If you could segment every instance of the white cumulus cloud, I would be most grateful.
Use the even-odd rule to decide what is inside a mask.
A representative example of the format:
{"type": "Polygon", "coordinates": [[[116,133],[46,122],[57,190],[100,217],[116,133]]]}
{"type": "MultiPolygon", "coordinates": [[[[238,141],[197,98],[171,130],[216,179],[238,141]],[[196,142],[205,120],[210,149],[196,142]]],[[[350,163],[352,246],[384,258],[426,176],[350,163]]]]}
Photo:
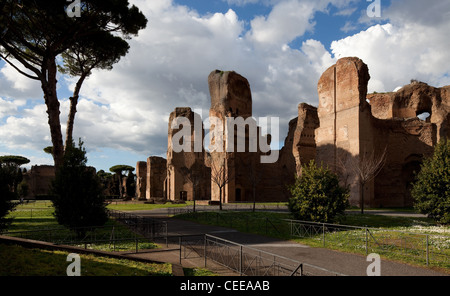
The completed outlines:
{"type": "MultiPolygon", "coordinates": [[[[89,151],[101,158],[115,149],[145,158],[150,155],[164,155],[167,148],[168,116],[177,107],[190,107],[204,110],[206,116],[210,107],[210,100],[207,78],[210,72],[216,70],[234,70],[248,79],[252,89],[254,117],[279,116],[281,125],[280,140],[284,141],[289,121],[297,115],[297,105],[301,102],[317,105],[317,82],[321,74],[340,57],[358,56],[368,65],[371,76],[369,91],[390,91],[414,78],[437,86],[449,83],[450,40],[446,36],[450,23],[447,17],[450,9],[445,5],[427,1],[426,11],[431,15],[420,16],[421,1],[407,1],[393,0],[391,7],[382,7],[383,23],[365,26],[365,30],[332,43],[330,53],[321,41],[309,37],[299,43],[301,48],[293,48],[289,44],[306,33],[314,31],[317,11],[327,13],[331,5],[337,8],[339,17],[355,14],[355,0],[262,0],[227,0],[231,4],[243,6],[258,3],[266,5],[272,10],[268,15],[256,16],[247,23],[233,10],[203,15],[186,6],[178,5],[170,0],[157,0],[153,1],[135,0],[135,4],[141,9],[149,20],[148,27],[130,41],[130,52],[110,71],[95,71],[84,83],[75,119],[74,138],[81,137],[89,151]]],[[[46,111],[39,84],[17,74],[5,64],[0,72],[0,149],[34,149],[38,151],[51,144],[46,111]]],[[[64,92],[66,85],[73,88],[74,80],[67,77],[60,77],[61,118],[63,135],[67,118],[69,92],[64,92]]],[[[121,163],[120,159],[110,159],[111,165],[121,163]]]]}

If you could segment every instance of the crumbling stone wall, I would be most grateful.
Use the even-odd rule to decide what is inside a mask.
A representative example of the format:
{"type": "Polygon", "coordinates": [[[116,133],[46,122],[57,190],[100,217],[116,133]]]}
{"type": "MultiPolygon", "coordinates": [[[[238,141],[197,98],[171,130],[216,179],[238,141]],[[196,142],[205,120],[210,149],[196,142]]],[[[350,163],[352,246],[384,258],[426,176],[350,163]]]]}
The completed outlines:
{"type": "Polygon", "coordinates": [[[367,95],[367,85],[370,78],[367,65],[357,58],[342,58],[325,72],[318,82],[319,104],[318,111],[320,126],[316,131],[317,161],[322,162],[339,172],[345,184],[349,184],[351,191],[350,202],[354,205],[360,205],[361,190],[364,190],[364,202],[366,206],[411,206],[410,186],[415,172],[419,170],[423,157],[430,155],[440,135],[447,136],[448,130],[448,102],[445,95],[447,88],[441,89],[432,88],[422,83],[413,83],[394,93],[367,95]],[[355,164],[360,165],[367,154],[382,155],[386,148],[386,159],[382,171],[362,189],[359,183],[359,178],[352,168],[355,164]],[[422,121],[416,116],[425,111],[431,114],[430,121],[422,121]]]}
{"type": "Polygon", "coordinates": [[[315,136],[315,131],[319,126],[319,119],[316,107],[303,103],[298,105],[298,117],[294,121],[296,124],[293,135],[292,150],[292,155],[295,160],[295,171],[297,175],[301,175],[301,166],[308,163],[316,158],[316,148],[317,148],[315,136]]]}
{"type": "Polygon", "coordinates": [[[163,199],[167,198],[165,194],[165,184],[166,180],[167,162],[165,158],[153,156],[147,159],[145,174],[146,186],[145,197],[147,200],[152,199],[163,199]]]}
{"type": "Polygon", "coordinates": [[[412,81],[412,83],[403,87],[396,92],[392,92],[380,94],[369,94],[367,97],[372,107],[372,113],[376,118],[383,119],[405,119],[414,118],[423,113],[427,113],[430,115],[425,121],[436,124],[437,132],[437,141],[441,138],[450,137],[450,116],[450,86],[446,86],[441,88],[432,87],[425,83],[416,81],[412,81]]]}
{"type": "MultiPolygon", "coordinates": [[[[325,165],[337,172],[340,167],[348,169],[355,158],[359,157],[360,153],[373,152],[373,141],[371,128],[368,118],[370,111],[366,103],[367,84],[370,78],[367,66],[360,60],[356,58],[339,59],[339,61],[324,72],[318,82],[318,89],[319,101],[318,114],[320,126],[315,133],[315,138],[317,145],[317,163],[325,165]]],[[[347,169],[346,181],[350,186],[351,193],[350,202],[353,203],[359,201],[360,189],[356,173],[347,169]]]]}
{"type": "Polygon", "coordinates": [[[193,200],[194,188],[195,185],[195,199],[206,199],[209,197],[210,179],[209,170],[205,164],[206,152],[202,145],[204,134],[203,124],[200,115],[194,112],[188,107],[184,108],[176,108],[170,115],[169,121],[168,140],[167,161],[166,174],[167,178],[166,183],[166,197],[170,200],[193,200]],[[187,127],[180,124],[177,128],[173,128],[174,121],[178,118],[188,119],[187,127]],[[179,133],[182,129],[187,132],[188,137],[182,137],[178,138],[179,133]],[[184,149],[178,151],[180,147],[173,147],[174,141],[173,136],[177,137],[175,141],[176,145],[185,145],[184,149]]]}
{"type": "Polygon", "coordinates": [[[378,207],[408,207],[413,205],[413,201],[410,194],[411,184],[414,180],[414,173],[420,171],[420,165],[425,157],[430,156],[437,141],[436,132],[436,125],[425,122],[417,118],[403,119],[381,120],[372,117],[373,131],[373,136],[376,141],[374,147],[375,151],[381,151],[386,148],[386,161],[384,167],[374,180],[369,188],[366,188],[369,192],[370,199],[367,201],[369,206],[378,207]]]}
{"type": "Polygon", "coordinates": [[[136,165],[136,198],[140,200],[146,198],[146,189],[147,179],[146,181],[147,175],[147,163],[143,161],[139,161],[136,165]]]}
{"type": "Polygon", "coordinates": [[[28,189],[28,196],[25,198],[35,198],[41,196],[46,196],[50,194],[50,189],[51,183],[55,176],[55,170],[54,166],[46,165],[39,166],[32,166],[30,170],[24,175],[24,179],[27,183],[29,188],[28,189]]]}
{"type": "Polygon", "coordinates": [[[372,109],[372,115],[376,118],[375,123],[377,127],[377,138],[384,139],[388,146],[388,160],[383,170],[375,181],[373,206],[382,205],[389,206],[411,206],[413,202],[410,193],[411,183],[414,179],[414,174],[419,171],[423,158],[432,154],[433,148],[440,139],[450,136],[450,123],[449,119],[450,109],[450,86],[439,88],[432,87],[423,82],[414,81],[395,92],[379,94],[375,93],[367,96],[372,109]],[[417,117],[423,113],[428,113],[429,117],[424,120],[417,117]]]}
{"type": "Polygon", "coordinates": [[[206,152],[201,144],[200,152],[193,139],[204,138],[203,125],[199,128],[194,125],[203,120],[189,108],[177,108],[170,114],[169,123],[167,161],[165,173],[158,171],[159,181],[147,179],[147,198],[150,183],[164,184],[164,195],[171,200],[183,199],[192,200],[194,188],[190,179],[193,171],[201,180],[195,188],[196,196],[214,201],[219,201],[219,190],[213,179],[213,168],[224,166],[228,181],[223,191],[224,202],[251,201],[255,195],[257,201],[287,201],[289,197],[287,186],[294,183],[295,175],[301,175],[301,166],[313,160],[336,171],[341,177],[341,182],[351,189],[350,204],[360,205],[360,197],[363,192],[365,206],[411,206],[410,184],[424,157],[431,154],[434,146],[441,137],[450,137],[450,87],[435,88],[419,82],[414,82],[393,93],[373,94],[367,95],[367,86],[370,78],[368,66],[357,57],[342,58],[325,71],[318,82],[319,106],[315,107],[304,103],[298,105],[298,116],[290,121],[288,133],[276,163],[261,163],[260,157],[265,153],[249,151],[250,125],[241,139],[235,131],[234,152],[226,151],[227,143],[225,138],[221,141],[214,132],[224,135],[222,130],[217,130],[218,124],[225,128],[227,118],[241,117],[252,121],[252,99],[250,85],[247,79],[235,72],[214,71],[207,77],[211,99],[210,118],[216,118],[219,122],[211,122],[210,130],[211,144],[210,149],[222,145],[222,150],[206,152]],[[359,183],[359,178],[352,166],[361,164],[368,155],[381,156],[386,151],[385,163],[380,173],[362,188],[359,183]],[[172,122],[178,117],[187,118],[191,129],[186,133],[191,137],[186,144],[191,150],[178,152],[173,149],[173,138],[182,128],[172,128],[172,122]],[[246,152],[237,151],[237,140],[244,140],[246,152]],[[428,120],[422,120],[417,117],[422,112],[430,113],[428,120]]]}
{"type": "Polygon", "coordinates": [[[245,142],[247,147],[249,139],[249,130],[245,131],[245,139],[239,139],[237,136],[237,130],[234,130],[234,145],[227,148],[227,139],[224,135],[227,117],[235,118],[239,116],[246,120],[252,116],[252,99],[250,87],[248,80],[244,77],[233,71],[223,71],[217,70],[210,73],[208,77],[208,82],[211,99],[211,106],[209,114],[210,118],[217,118],[221,123],[211,122],[210,128],[211,144],[215,148],[211,147],[211,172],[213,175],[211,181],[211,200],[219,202],[220,194],[219,188],[214,179],[219,177],[229,181],[225,185],[222,192],[223,196],[223,202],[245,201],[249,196],[251,186],[247,177],[250,170],[254,170],[253,166],[255,161],[251,159],[257,155],[244,152],[238,152],[237,145],[239,140],[245,142]],[[217,175],[220,170],[220,167],[224,167],[223,172],[223,177],[217,175]],[[228,152],[231,150],[235,152],[228,152]]]}

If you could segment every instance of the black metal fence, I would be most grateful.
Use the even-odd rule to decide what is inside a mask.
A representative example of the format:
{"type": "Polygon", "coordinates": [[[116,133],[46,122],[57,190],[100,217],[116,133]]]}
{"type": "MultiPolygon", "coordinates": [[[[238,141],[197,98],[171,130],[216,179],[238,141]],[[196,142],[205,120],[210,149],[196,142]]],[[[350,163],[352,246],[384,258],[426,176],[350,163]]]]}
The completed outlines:
{"type": "Polygon", "coordinates": [[[335,224],[273,218],[264,218],[252,217],[242,212],[242,215],[228,215],[222,212],[200,212],[192,215],[191,220],[238,229],[242,231],[249,232],[287,239],[292,238],[309,238],[314,244],[326,247],[330,247],[363,254],[375,253],[387,255],[394,258],[408,259],[413,262],[441,267],[450,268],[450,234],[434,234],[428,233],[354,226],[335,224]]]}
{"type": "Polygon", "coordinates": [[[47,242],[62,245],[73,245],[83,247],[87,249],[93,249],[113,251],[132,251],[137,252],[143,249],[151,249],[158,246],[154,243],[155,238],[167,237],[167,222],[140,216],[124,212],[109,210],[109,216],[118,222],[103,226],[97,227],[80,227],[69,229],[65,227],[57,227],[45,228],[37,230],[21,231],[10,231],[3,233],[4,235],[47,242]]]}
{"type": "Polygon", "coordinates": [[[167,222],[160,220],[148,217],[140,216],[132,213],[113,210],[109,210],[109,216],[118,222],[130,228],[134,232],[142,235],[147,238],[152,238],[166,236],[168,231],[167,222]]]}
{"type": "MultiPolygon", "coordinates": [[[[287,207],[285,202],[282,202],[274,204],[256,203],[255,206],[250,203],[244,203],[222,204],[222,210],[227,211],[245,211],[250,212],[254,210],[257,211],[287,211],[287,207]]],[[[193,206],[177,207],[171,207],[167,208],[167,212],[168,216],[173,215],[196,212],[213,212],[219,210],[220,207],[217,205],[195,205],[195,212],[193,206]]]]}
{"type": "Polygon", "coordinates": [[[367,254],[371,253],[388,254],[393,255],[397,254],[403,257],[407,257],[416,262],[420,262],[428,265],[432,264],[450,267],[450,236],[409,232],[404,231],[342,225],[294,220],[285,220],[289,225],[291,237],[308,238],[314,239],[325,247],[332,246],[343,248],[367,254]]]}
{"type": "Polygon", "coordinates": [[[272,253],[257,249],[211,235],[205,234],[206,235],[196,236],[180,237],[180,259],[195,258],[203,258],[205,267],[207,267],[209,261],[213,261],[218,264],[224,266],[241,275],[252,276],[286,276],[325,275],[342,276],[343,274],[325,269],[314,265],[304,263],[272,253]]]}

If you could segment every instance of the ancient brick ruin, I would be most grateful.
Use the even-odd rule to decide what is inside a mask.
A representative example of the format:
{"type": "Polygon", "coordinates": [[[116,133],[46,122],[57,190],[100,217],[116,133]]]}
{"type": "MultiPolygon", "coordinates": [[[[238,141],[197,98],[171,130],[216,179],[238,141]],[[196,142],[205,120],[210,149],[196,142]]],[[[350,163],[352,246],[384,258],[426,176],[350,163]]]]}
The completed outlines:
{"type": "MultiPolygon", "coordinates": [[[[294,182],[295,175],[300,175],[302,165],[314,159],[319,164],[326,165],[340,175],[342,183],[351,188],[350,204],[359,206],[361,190],[364,190],[364,205],[375,207],[403,207],[413,205],[410,193],[411,182],[424,157],[429,156],[439,139],[450,136],[450,86],[437,88],[415,81],[393,93],[367,94],[367,86],[370,78],[368,66],[357,58],[343,58],[324,72],[318,83],[319,107],[315,107],[304,103],[298,104],[298,117],[291,120],[283,148],[278,152],[278,160],[273,163],[261,163],[260,157],[274,152],[249,151],[219,152],[197,147],[195,140],[205,136],[203,125],[199,126],[195,118],[200,116],[187,107],[177,108],[170,114],[168,136],[167,161],[150,157],[144,169],[145,162],[138,162],[139,172],[146,171],[147,175],[139,174],[139,197],[149,199],[161,198],[171,200],[193,200],[194,194],[196,200],[219,201],[219,187],[213,177],[221,167],[220,174],[228,180],[223,189],[223,202],[256,201],[287,201],[289,197],[287,186],[294,182]],[[362,188],[352,166],[359,165],[371,157],[375,158],[384,156],[384,164],[380,172],[362,188]],[[174,151],[172,144],[182,125],[172,128],[173,120],[178,117],[186,118],[191,126],[189,142],[183,144],[192,148],[190,152],[174,151]],[[426,111],[430,116],[425,119],[417,117],[426,111]]],[[[225,72],[216,70],[209,75],[208,80],[211,98],[210,116],[223,120],[230,117],[240,117],[247,119],[252,117],[252,98],[249,82],[236,72],[225,72]]],[[[249,126],[244,133],[246,148],[250,147],[249,126]]],[[[217,146],[217,140],[212,133],[210,142],[217,146]]],[[[209,129],[214,130],[214,122],[209,129]]],[[[235,136],[234,146],[239,136],[235,136]]]]}
{"type": "MultiPolygon", "coordinates": [[[[450,86],[436,88],[415,80],[395,92],[367,94],[367,86],[370,78],[368,66],[357,58],[343,58],[324,72],[320,78],[317,86],[319,103],[318,108],[301,102],[298,106],[298,116],[289,122],[289,129],[282,149],[278,151],[266,150],[262,152],[260,148],[270,144],[270,135],[257,138],[255,144],[249,134],[256,131],[260,136],[261,130],[252,116],[252,96],[249,83],[246,78],[234,72],[212,71],[208,78],[211,101],[209,116],[219,121],[210,121],[206,129],[210,129],[210,145],[202,145],[205,134],[204,120],[189,107],[176,108],[170,115],[168,129],[168,141],[167,158],[153,156],[136,164],[136,198],[143,200],[194,200],[219,201],[220,195],[216,178],[227,180],[222,189],[223,202],[256,201],[286,201],[290,198],[287,186],[294,183],[295,175],[301,175],[301,166],[313,160],[339,173],[342,184],[349,186],[351,191],[350,204],[359,206],[362,192],[365,206],[374,207],[404,207],[413,205],[410,191],[415,172],[419,170],[424,157],[431,155],[433,148],[441,138],[450,137],[450,86]],[[371,158],[377,158],[384,155],[384,164],[380,172],[362,188],[355,167],[371,158]],[[217,124],[229,118],[242,118],[248,125],[242,135],[235,130],[234,137],[228,142],[217,137],[217,124]],[[211,146],[234,146],[233,151],[214,151],[211,146]],[[276,154],[276,162],[263,163],[261,158],[276,154]],[[182,142],[185,151],[178,151],[172,144],[182,142]],[[241,139],[245,144],[245,151],[240,151],[237,145],[241,139]],[[183,125],[191,126],[189,130],[183,129],[184,135],[180,137],[183,125]],[[253,143],[259,148],[254,152],[250,152],[253,143]],[[180,117],[184,120],[174,125],[180,117]]],[[[50,183],[54,176],[54,166],[34,166],[24,177],[29,187],[29,198],[48,195],[50,183]]]]}
{"type": "Polygon", "coordinates": [[[395,92],[389,93],[367,95],[367,85],[370,78],[367,66],[358,58],[344,58],[324,72],[318,83],[319,103],[318,113],[320,125],[316,130],[317,159],[340,171],[342,176],[351,187],[351,204],[358,204],[361,189],[358,185],[358,176],[350,169],[353,163],[360,163],[369,155],[379,156],[386,150],[385,164],[378,175],[364,187],[365,204],[369,206],[411,206],[410,186],[414,176],[414,171],[418,171],[423,158],[432,154],[434,146],[440,138],[449,136],[450,87],[435,88],[423,83],[414,82],[395,92]],[[425,121],[416,117],[426,111],[431,116],[425,121]]]}
{"type": "Polygon", "coordinates": [[[24,174],[24,179],[28,186],[28,193],[26,198],[31,198],[48,197],[50,190],[51,183],[55,175],[55,171],[54,166],[44,165],[39,166],[32,166],[31,169],[24,174]]]}

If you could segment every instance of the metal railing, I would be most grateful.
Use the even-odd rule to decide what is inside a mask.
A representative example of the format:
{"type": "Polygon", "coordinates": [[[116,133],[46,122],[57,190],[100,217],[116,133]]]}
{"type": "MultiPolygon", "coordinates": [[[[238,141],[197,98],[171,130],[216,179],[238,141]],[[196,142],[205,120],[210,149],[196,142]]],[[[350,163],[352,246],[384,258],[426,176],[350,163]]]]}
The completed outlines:
{"type": "Polygon", "coordinates": [[[205,262],[208,258],[235,271],[242,275],[253,276],[297,276],[302,275],[302,265],[300,262],[274,254],[255,249],[223,239],[205,234],[205,262]]]}
{"type": "Polygon", "coordinates": [[[343,276],[344,274],[332,271],[316,266],[310,264],[304,263],[272,253],[260,250],[221,238],[206,234],[200,236],[186,236],[180,237],[180,263],[182,259],[203,257],[205,268],[209,259],[218,264],[224,266],[241,275],[252,276],[285,276],[326,275],[343,276]]]}
{"type": "Polygon", "coordinates": [[[274,218],[256,218],[245,214],[229,216],[222,212],[200,212],[190,217],[193,221],[211,222],[215,225],[233,228],[243,231],[283,238],[309,238],[316,245],[349,251],[364,254],[374,253],[383,254],[393,258],[404,259],[421,264],[438,266],[450,269],[450,235],[442,234],[429,234],[416,232],[344,225],[274,218]]]}
{"type": "Polygon", "coordinates": [[[333,246],[349,249],[366,254],[374,252],[381,254],[398,254],[404,257],[409,257],[415,261],[427,264],[434,263],[448,265],[450,264],[450,254],[449,250],[450,240],[450,236],[407,232],[399,230],[391,230],[366,227],[362,227],[343,225],[294,220],[285,220],[289,223],[290,233],[292,237],[311,238],[322,244],[324,247],[333,246]]]}
{"type": "MultiPolygon", "coordinates": [[[[227,211],[249,211],[247,212],[253,211],[253,204],[249,203],[238,203],[228,204],[222,204],[222,210],[227,211]]],[[[286,211],[288,208],[286,203],[271,204],[260,204],[256,203],[255,207],[255,211],[286,211]]],[[[184,207],[171,207],[167,208],[168,215],[174,215],[194,212],[193,206],[186,206],[184,207]]],[[[219,210],[219,205],[195,205],[195,212],[210,212],[219,210]]]]}
{"type": "Polygon", "coordinates": [[[110,250],[115,251],[119,250],[123,251],[127,250],[136,252],[140,249],[154,248],[155,244],[153,242],[156,237],[167,237],[167,222],[119,211],[109,210],[109,216],[119,223],[111,225],[93,227],[78,227],[70,229],[63,227],[55,227],[24,231],[6,231],[4,235],[53,243],[60,245],[73,245],[91,249],[110,250]]]}
{"type": "Polygon", "coordinates": [[[167,230],[168,232],[167,222],[152,218],[148,217],[141,216],[131,213],[121,211],[113,210],[108,210],[109,216],[118,222],[127,226],[134,232],[142,235],[147,238],[152,238],[164,236],[168,237],[167,236],[167,230]]]}
{"type": "Polygon", "coordinates": [[[39,208],[35,207],[37,208],[25,208],[17,209],[13,211],[9,214],[9,217],[14,218],[29,219],[45,217],[52,217],[53,215],[53,209],[45,208],[39,208]]]}
{"type": "MultiPolygon", "coordinates": [[[[116,224],[98,227],[81,227],[70,230],[64,227],[56,227],[25,231],[9,231],[2,234],[9,236],[52,243],[58,245],[71,245],[91,249],[113,251],[132,251],[137,252],[143,249],[154,248],[155,246],[151,238],[142,235],[131,231],[127,225],[116,224]]],[[[140,227],[150,229],[152,226],[142,226],[140,227]]]]}
{"type": "Polygon", "coordinates": [[[227,215],[226,212],[214,211],[203,211],[205,212],[189,213],[189,219],[193,221],[211,223],[215,225],[224,227],[235,228],[241,231],[250,232],[267,235],[272,235],[276,236],[283,235],[289,235],[288,223],[281,219],[275,219],[267,217],[263,217],[259,218],[248,215],[244,212],[240,216],[235,215],[231,216],[227,215]]]}

